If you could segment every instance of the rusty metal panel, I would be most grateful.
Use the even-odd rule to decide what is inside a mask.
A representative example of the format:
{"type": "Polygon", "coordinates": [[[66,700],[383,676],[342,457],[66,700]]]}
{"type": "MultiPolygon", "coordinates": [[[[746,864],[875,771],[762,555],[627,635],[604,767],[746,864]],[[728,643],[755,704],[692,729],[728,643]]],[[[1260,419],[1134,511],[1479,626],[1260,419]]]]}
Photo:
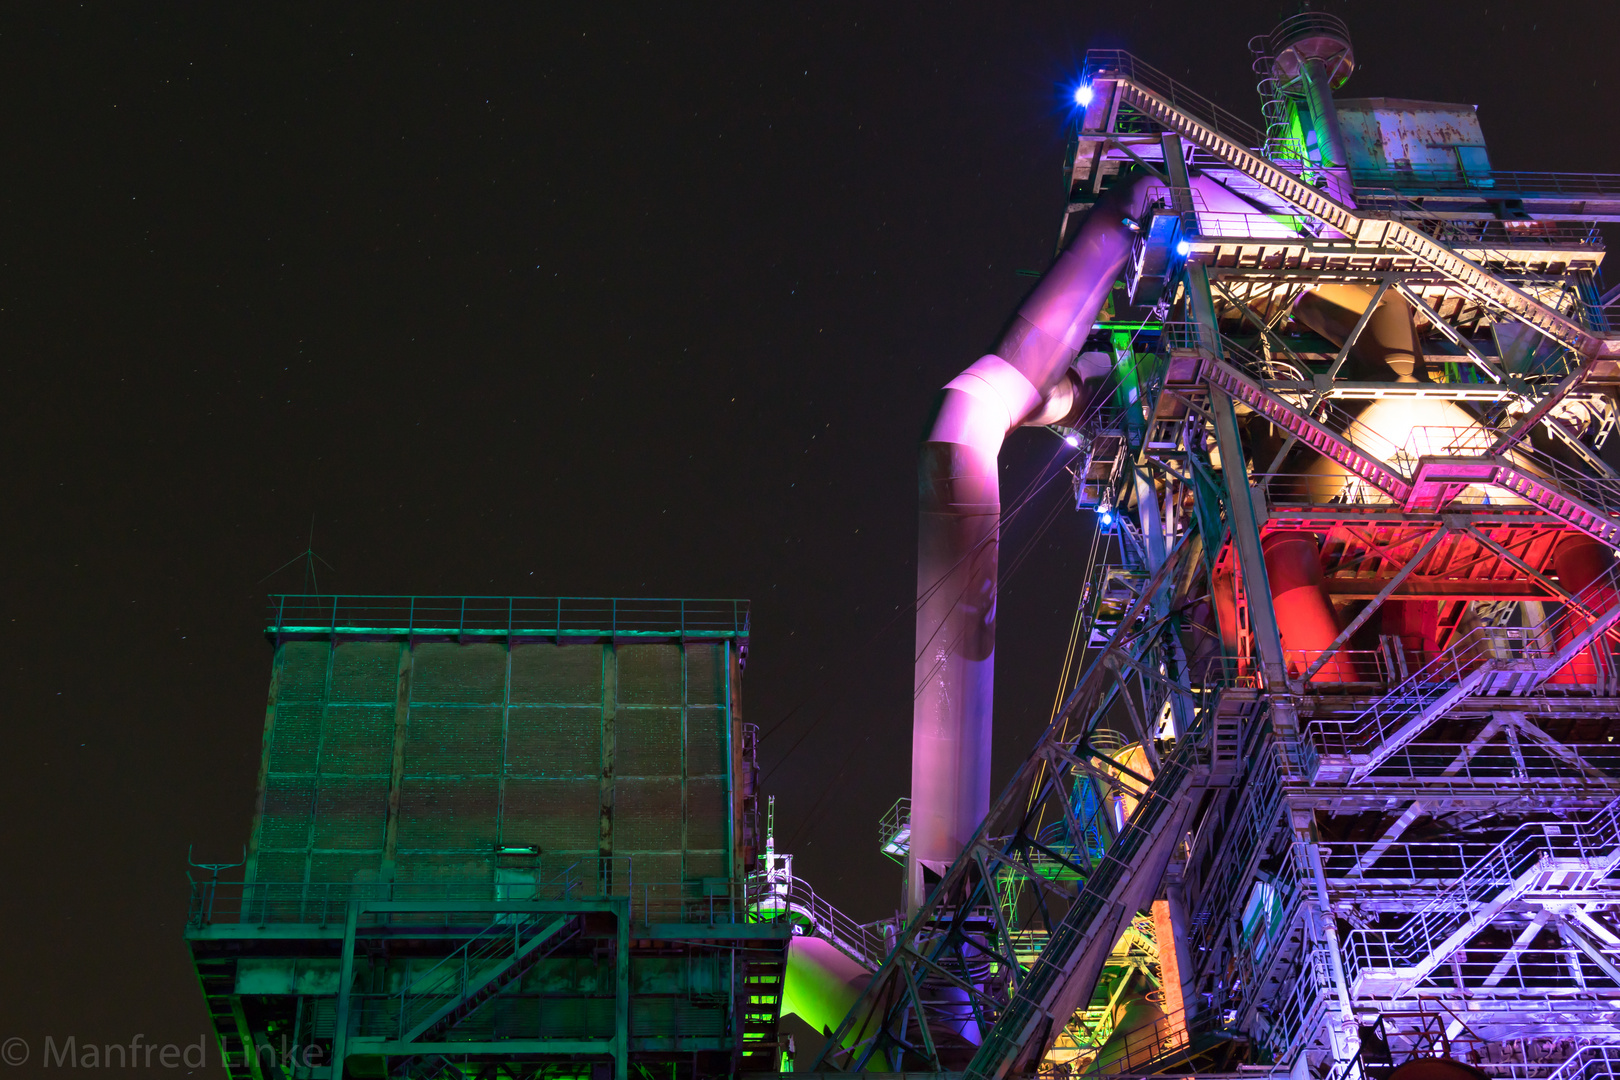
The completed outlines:
{"type": "Polygon", "coordinates": [[[1336,103],[1351,169],[1360,172],[1395,172],[1453,180],[1491,172],[1485,142],[1475,106],[1388,98],[1340,99],[1336,103]]]}

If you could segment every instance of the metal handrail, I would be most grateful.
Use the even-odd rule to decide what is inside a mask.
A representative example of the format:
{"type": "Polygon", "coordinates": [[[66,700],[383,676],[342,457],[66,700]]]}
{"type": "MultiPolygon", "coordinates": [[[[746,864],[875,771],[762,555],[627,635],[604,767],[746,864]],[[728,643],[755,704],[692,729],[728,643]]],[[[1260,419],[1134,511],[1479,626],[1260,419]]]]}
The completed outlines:
{"type": "Polygon", "coordinates": [[[1488,853],[1475,857],[1443,890],[1396,929],[1353,929],[1345,940],[1346,976],[1353,979],[1362,968],[1408,968],[1431,956],[1446,940],[1473,919],[1484,904],[1505,889],[1517,888],[1530,872],[1554,860],[1567,861],[1600,874],[1607,874],[1620,859],[1620,799],[1616,799],[1584,820],[1565,823],[1529,822],[1519,826],[1488,853]]]}
{"type": "Polygon", "coordinates": [[[1260,148],[1265,140],[1264,134],[1250,123],[1207,98],[1178,83],[1171,77],[1123,50],[1092,49],[1084,55],[1081,79],[1086,82],[1123,76],[1153,92],[1218,133],[1249,148],[1260,148]]]}
{"type": "Polygon", "coordinates": [[[745,881],[746,904],[753,921],[770,922],[802,920],[806,933],[824,939],[852,959],[875,972],[889,951],[882,935],[872,926],[860,924],[817,895],[811,886],[802,879],[764,872],[751,875],[745,881]],[[770,912],[760,906],[767,900],[783,904],[780,909],[770,912]]]}
{"type": "Polygon", "coordinates": [[[458,902],[481,903],[499,899],[568,900],[605,897],[604,883],[612,881],[612,895],[628,894],[632,887],[632,860],[630,856],[577,858],[551,876],[537,875],[534,882],[496,882],[492,876],[431,881],[244,881],[208,880],[191,882],[187,923],[198,928],[215,924],[262,925],[294,923],[320,925],[341,924],[351,903],[366,904],[399,901],[452,904],[458,902]]]}
{"type": "Polygon", "coordinates": [[[1400,192],[1414,189],[1472,191],[1482,187],[1490,188],[1493,195],[1553,194],[1589,197],[1594,195],[1620,197],[1620,174],[1547,172],[1510,170],[1470,171],[1444,167],[1402,169],[1363,169],[1351,167],[1350,176],[1359,196],[1363,189],[1373,192],[1383,189],[1400,192]]]}
{"type": "Polygon", "coordinates": [[[1378,747],[1409,724],[1414,723],[1447,694],[1456,692],[1466,681],[1484,670],[1487,664],[1521,661],[1537,679],[1547,679],[1574,657],[1564,657],[1568,644],[1593,625],[1580,609],[1585,608],[1604,618],[1615,614],[1607,600],[1620,592],[1620,570],[1611,567],[1554,613],[1532,628],[1481,626],[1459,636],[1427,664],[1360,713],[1346,719],[1313,715],[1305,725],[1311,740],[1321,752],[1350,752],[1378,747]]]}
{"type": "Polygon", "coordinates": [[[271,594],[267,635],[332,634],[406,636],[445,636],[459,639],[528,636],[546,638],[651,636],[708,639],[748,637],[749,601],[734,599],[452,596],[316,595],[271,594]]]}

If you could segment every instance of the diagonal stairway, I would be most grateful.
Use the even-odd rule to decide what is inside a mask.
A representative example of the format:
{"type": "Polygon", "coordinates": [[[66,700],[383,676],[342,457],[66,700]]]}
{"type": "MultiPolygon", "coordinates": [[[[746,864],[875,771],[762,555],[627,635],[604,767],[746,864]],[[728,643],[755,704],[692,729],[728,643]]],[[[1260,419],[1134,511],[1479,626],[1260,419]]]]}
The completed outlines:
{"type": "Polygon", "coordinates": [[[1538,626],[1521,630],[1482,626],[1458,638],[1446,650],[1361,713],[1336,726],[1323,717],[1314,720],[1312,736],[1323,756],[1315,777],[1320,781],[1355,781],[1366,777],[1464,699],[1473,696],[1522,696],[1533,691],[1620,622],[1620,603],[1604,609],[1596,602],[1620,585],[1620,573],[1611,570],[1538,626]],[[1560,648],[1544,650],[1538,642],[1562,641],[1560,648]],[[1597,617],[1589,619],[1582,611],[1595,611],[1597,617]]]}
{"type": "Polygon", "coordinates": [[[1389,930],[1355,929],[1345,939],[1346,974],[1354,997],[1404,996],[1458,948],[1464,945],[1524,893],[1553,886],[1573,900],[1605,878],[1620,864],[1620,799],[1615,800],[1582,822],[1553,824],[1534,822],[1521,825],[1486,856],[1473,862],[1438,896],[1398,928],[1389,930]]]}
{"type": "Polygon", "coordinates": [[[236,993],[236,959],[218,960],[197,960],[196,969],[220,1050],[222,1066],[230,1080],[240,1080],[257,1075],[252,1047],[252,1038],[243,1012],[240,998],[236,993]]]}
{"type": "Polygon", "coordinates": [[[1137,810],[1088,878],[1009,1004],[988,1033],[964,1073],[964,1080],[997,1078],[1016,1068],[1020,1059],[1041,1057],[1064,1018],[1070,1017],[1091,993],[1124,922],[1153,899],[1174,846],[1179,842],[1199,784],[1194,769],[1200,747],[1190,738],[1164,763],[1138,804],[1137,810]]]}
{"type": "Polygon", "coordinates": [[[437,1042],[448,1031],[496,995],[519,980],[533,965],[579,933],[580,919],[574,914],[551,917],[540,915],[525,918],[520,924],[498,920],[441,963],[414,980],[401,997],[401,1026],[414,1019],[402,1042],[437,1042]],[[432,1008],[423,1008],[443,995],[450,988],[448,999],[432,1008]],[[500,956],[509,945],[511,954],[486,967],[492,959],[500,956]]]}
{"type": "Polygon", "coordinates": [[[1484,484],[1497,486],[1608,545],[1620,550],[1620,481],[1592,478],[1578,478],[1559,481],[1523,469],[1507,458],[1495,457],[1421,457],[1410,479],[1303,412],[1230,363],[1205,356],[1201,376],[1348,471],[1412,511],[1435,512],[1456,488],[1484,484]]]}
{"type": "Polygon", "coordinates": [[[780,1057],[778,1033],[787,965],[786,949],[749,950],[743,954],[742,1005],[739,1011],[741,1040],[740,1063],[743,1072],[778,1072],[780,1057]]]}
{"type": "Polygon", "coordinates": [[[1444,275],[1456,285],[1506,311],[1587,358],[1620,356],[1620,337],[1598,333],[1581,326],[1420,231],[1395,219],[1365,216],[1222,133],[1218,119],[1197,116],[1190,109],[1203,100],[1127,53],[1113,52],[1088,65],[1090,79],[1114,81],[1124,101],[1168,130],[1173,131],[1299,210],[1362,245],[1388,244],[1407,252],[1444,275]]]}
{"type": "MultiPolygon", "coordinates": [[[[1104,1051],[1083,1069],[1081,1076],[1122,1074],[1138,1076],[1175,1070],[1179,1072],[1210,1057],[1232,1057],[1230,1053],[1221,1056],[1221,1051],[1229,1050],[1242,1041],[1241,1036],[1224,1027],[1221,1009],[1204,1009],[1194,1013],[1178,1010],[1132,1030],[1112,1034],[1104,1051]]],[[[1220,1060],[1196,1071],[1228,1072],[1226,1060],[1220,1060]]]]}

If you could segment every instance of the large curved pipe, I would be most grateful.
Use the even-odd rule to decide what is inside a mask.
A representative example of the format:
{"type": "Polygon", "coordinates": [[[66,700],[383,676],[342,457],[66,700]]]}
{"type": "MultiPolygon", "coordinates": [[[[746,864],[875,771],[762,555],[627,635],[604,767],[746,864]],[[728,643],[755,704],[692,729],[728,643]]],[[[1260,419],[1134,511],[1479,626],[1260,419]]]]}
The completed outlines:
{"type": "MultiPolygon", "coordinates": [[[[860,999],[873,973],[821,938],[812,935],[794,936],[789,943],[787,968],[784,980],[782,1013],[796,1015],[818,1032],[830,1032],[836,1029],[860,999]]],[[[850,1045],[862,1037],[867,1017],[863,1014],[845,1037],[845,1045],[850,1045]]]]}
{"type": "Polygon", "coordinates": [[[1000,516],[997,458],[1004,437],[1019,425],[1053,423],[1071,412],[1079,389],[1069,372],[1130,252],[1134,235],[1126,220],[1140,217],[1152,183],[1147,178],[1121,179],[1086,217],[1075,238],[1023,304],[993,354],[984,356],[945,386],[921,449],[919,476],[919,542],[910,846],[907,871],[907,909],[914,910],[924,899],[929,881],[958,856],[988,810],[998,545],[1000,516]]]}
{"type": "MultiPolygon", "coordinates": [[[[1417,382],[1416,370],[1421,356],[1410,303],[1399,294],[1389,290],[1382,298],[1357,339],[1351,355],[1361,369],[1357,374],[1361,379],[1383,379],[1392,376],[1396,382],[1417,382]]],[[[1303,293],[1295,303],[1294,318],[1340,346],[1348,338],[1373,295],[1373,290],[1365,286],[1346,284],[1325,284],[1303,293]]]]}

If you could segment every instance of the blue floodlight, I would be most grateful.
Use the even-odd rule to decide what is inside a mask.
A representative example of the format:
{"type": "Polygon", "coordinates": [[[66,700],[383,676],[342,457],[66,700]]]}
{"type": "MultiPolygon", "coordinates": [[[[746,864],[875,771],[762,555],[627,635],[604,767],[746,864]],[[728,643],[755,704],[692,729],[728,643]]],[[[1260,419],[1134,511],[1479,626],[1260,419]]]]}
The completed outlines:
{"type": "Polygon", "coordinates": [[[1112,514],[1110,510],[1105,509],[1100,512],[1100,520],[1103,526],[1107,526],[1111,524],[1112,520],[1112,514]]]}
{"type": "Polygon", "coordinates": [[[1076,104],[1081,107],[1089,106],[1093,99],[1094,93],[1090,84],[1081,84],[1074,90],[1074,100],[1076,104]]]}
{"type": "Polygon", "coordinates": [[[1191,250],[1191,244],[1186,240],[1180,240],[1176,246],[1176,252],[1178,256],[1185,257],[1189,255],[1191,250]]]}

